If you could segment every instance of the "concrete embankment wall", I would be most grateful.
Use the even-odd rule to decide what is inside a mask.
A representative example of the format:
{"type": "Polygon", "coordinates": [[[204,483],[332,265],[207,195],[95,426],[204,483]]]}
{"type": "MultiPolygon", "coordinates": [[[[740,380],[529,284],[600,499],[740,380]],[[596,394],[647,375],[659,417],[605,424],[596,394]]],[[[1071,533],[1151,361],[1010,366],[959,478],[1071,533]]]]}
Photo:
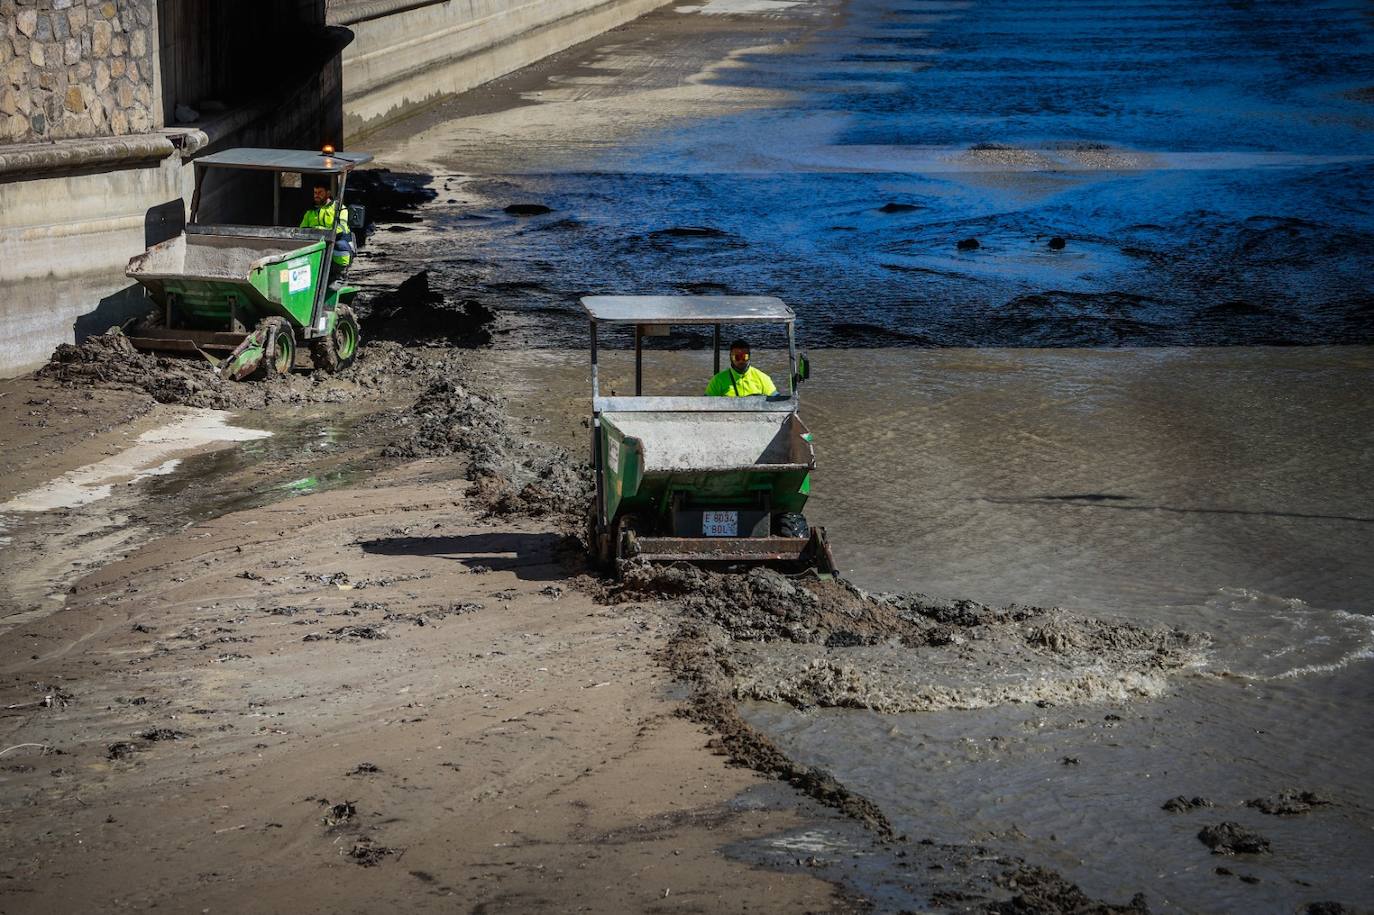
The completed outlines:
{"type": "Polygon", "coordinates": [[[607,31],[663,5],[671,0],[370,0],[366,2],[335,2],[330,7],[330,24],[347,26],[356,36],[343,59],[345,135],[352,140],[451,96],[492,80],[607,31]]]}

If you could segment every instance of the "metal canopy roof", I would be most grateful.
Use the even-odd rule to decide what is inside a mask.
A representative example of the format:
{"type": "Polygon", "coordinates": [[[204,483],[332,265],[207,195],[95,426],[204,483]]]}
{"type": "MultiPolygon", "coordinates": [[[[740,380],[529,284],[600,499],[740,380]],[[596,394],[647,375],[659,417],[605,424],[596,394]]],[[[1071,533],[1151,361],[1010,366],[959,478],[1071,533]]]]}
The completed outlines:
{"type": "Polygon", "coordinates": [[[217,153],[194,160],[197,166],[229,167],[322,174],[335,174],[347,172],[372,160],[371,154],[352,152],[324,155],[320,152],[310,151],[261,148],[236,148],[217,153]]]}
{"type": "Polygon", "coordinates": [[[792,322],[795,318],[794,311],[778,298],[765,296],[587,296],[580,301],[592,320],[616,323],[651,324],[696,324],[774,322],[792,322]]]}

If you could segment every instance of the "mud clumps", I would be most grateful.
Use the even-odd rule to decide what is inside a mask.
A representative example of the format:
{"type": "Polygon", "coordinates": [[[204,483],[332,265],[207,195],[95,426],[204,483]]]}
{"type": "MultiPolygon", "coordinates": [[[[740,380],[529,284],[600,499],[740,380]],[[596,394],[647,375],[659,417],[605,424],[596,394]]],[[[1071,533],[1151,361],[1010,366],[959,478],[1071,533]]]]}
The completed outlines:
{"type": "Polygon", "coordinates": [[[1288,816],[1302,815],[1319,806],[1330,806],[1333,802],[1329,799],[1309,791],[1294,789],[1286,789],[1273,796],[1252,799],[1245,801],[1245,806],[1256,809],[1267,815],[1288,816]]]}
{"type": "Polygon", "coordinates": [[[81,344],[60,344],[48,364],[37,371],[37,377],[50,379],[70,388],[91,387],[142,391],[160,403],[212,409],[245,410],[267,407],[350,402],[434,371],[433,363],[395,343],[380,342],[362,347],[356,363],[337,377],[321,371],[296,371],[285,377],[240,382],[221,379],[211,364],[203,359],[139,353],[122,333],[87,337],[81,344]]]}
{"type": "Polygon", "coordinates": [[[192,736],[186,732],[167,728],[153,728],[144,731],[137,735],[140,739],[151,742],[180,740],[192,736]]]}
{"type": "Polygon", "coordinates": [[[385,449],[386,456],[410,459],[432,456],[465,455],[468,461],[466,476],[474,484],[473,495],[489,516],[555,517],[567,520],[570,525],[583,516],[590,499],[591,483],[589,468],[557,447],[528,441],[515,434],[500,403],[489,394],[472,392],[451,377],[434,380],[396,422],[410,431],[385,449]]]}
{"type": "Polygon", "coordinates": [[[1162,810],[1172,813],[1188,812],[1197,809],[1214,807],[1214,803],[1207,798],[1196,796],[1191,799],[1181,795],[1170,799],[1161,806],[1162,810]]]}
{"type": "Polygon", "coordinates": [[[735,698],[780,702],[800,708],[823,707],[861,708],[890,713],[1035,702],[1060,705],[1122,700],[1164,692],[1167,673],[1187,665],[1209,644],[1205,636],[1164,628],[1151,629],[1044,608],[1013,605],[999,610],[969,601],[935,601],[920,595],[872,595],[841,582],[789,578],[769,569],[756,569],[741,575],[719,574],[684,565],[659,567],[630,562],[610,596],[614,600],[673,599],[700,628],[700,638],[735,698]]]}
{"type": "Polygon", "coordinates": [[[387,340],[405,343],[442,343],[453,346],[481,347],[491,343],[491,326],[495,319],[495,312],[475,300],[465,300],[456,307],[449,306],[443,295],[431,288],[429,271],[423,270],[405,280],[395,289],[374,294],[361,304],[359,310],[362,315],[362,329],[366,339],[387,340]]]}
{"type": "Polygon", "coordinates": [[[1270,854],[1270,845],[1269,840],[1258,834],[1245,829],[1233,821],[1228,821],[1214,826],[1206,826],[1198,832],[1198,839],[1212,850],[1213,854],[1223,855],[1246,854],[1270,854]]]}
{"type": "Polygon", "coordinates": [[[756,568],[743,575],[716,574],[683,564],[667,567],[634,562],[625,568],[618,596],[631,600],[673,597],[691,614],[721,627],[733,640],[763,642],[780,641],[848,647],[879,644],[894,639],[907,646],[950,643],[954,626],[973,626],[1005,619],[1021,619],[1043,612],[1035,608],[1016,608],[1000,612],[969,602],[926,602],[914,595],[871,597],[842,581],[811,580],[801,584],[769,568],[756,568]]]}
{"type": "Polygon", "coordinates": [[[378,865],[387,857],[398,854],[398,850],[387,846],[381,845],[369,838],[363,837],[355,841],[348,853],[349,857],[357,864],[364,867],[373,867],[378,865]]]}
{"type": "Polygon", "coordinates": [[[1011,899],[992,903],[982,910],[997,915],[1058,915],[1063,912],[1078,915],[1147,915],[1151,911],[1143,894],[1136,894],[1126,905],[1114,905],[1094,900],[1088,896],[1077,886],[1056,873],[1039,867],[1022,865],[996,878],[998,884],[1016,893],[1011,899]]]}
{"type": "Polygon", "coordinates": [[[891,837],[894,831],[888,819],[872,801],[848,789],[825,770],[794,763],[770,740],[744,721],[729,694],[729,683],[724,668],[716,663],[703,626],[689,623],[683,627],[664,650],[661,659],[677,677],[692,684],[693,690],[682,716],[707,726],[715,735],[710,745],[735,763],[787,782],[807,795],[862,822],[884,837],[891,837]]]}

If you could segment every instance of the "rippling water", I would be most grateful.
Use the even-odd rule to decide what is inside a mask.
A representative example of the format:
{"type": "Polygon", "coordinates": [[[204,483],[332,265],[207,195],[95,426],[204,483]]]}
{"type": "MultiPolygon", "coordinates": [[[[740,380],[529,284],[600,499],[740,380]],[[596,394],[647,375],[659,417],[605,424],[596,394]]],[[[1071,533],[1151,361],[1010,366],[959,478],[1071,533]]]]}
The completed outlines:
{"type": "MultiPolygon", "coordinates": [[[[806,345],[820,347],[802,415],[816,432],[820,468],[809,515],[828,526],[841,566],[863,587],[1059,606],[1210,631],[1216,642],[1204,666],[1176,677],[1168,695],[1119,707],[1006,707],[897,716],[752,705],[747,713],[799,759],[828,766],[914,836],[981,842],[1059,869],[1090,892],[1123,901],[1141,890],[1160,911],[1286,911],[1319,899],[1374,904],[1374,662],[1374,347],[1374,168],[1374,35],[1367,3],[851,0],[836,25],[786,54],[755,54],[717,79],[789,92],[780,104],[652,134],[569,167],[466,179],[461,204],[438,212],[451,253],[433,282],[450,297],[474,297],[503,311],[505,349],[489,357],[494,379],[542,434],[582,449],[587,387],[577,295],[595,292],[777,293],[797,308],[806,345]],[[1200,827],[1233,819],[1272,839],[1274,854],[1239,860],[1214,857],[1196,837],[1200,827]],[[1264,815],[1242,802],[1292,786],[1328,795],[1334,804],[1291,819],[1264,815]],[[1216,808],[1169,815],[1159,805],[1176,794],[1209,796],[1216,808]],[[545,202],[554,213],[518,220],[500,212],[512,200],[545,202]]],[[[704,353],[651,353],[650,383],[696,387],[708,372],[704,353]]]]}
{"type": "Polygon", "coordinates": [[[778,293],[796,306],[815,345],[1064,346],[1356,343],[1374,342],[1374,223],[1374,49],[1367,6],[1359,3],[1052,2],[932,3],[915,0],[851,0],[841,21],[798,50],[748,55],[716,80],[789,92],[786,102],[644,136],[599,158],[528,174],[478,176],[460,185],[464,203],[444,225],[453,253],[442,281],[450,295],[502,300],[507,292],[521,345],[566,345],[579,330],[571,305],[578,293],[636,290],[778,293]],[[540,200],[555,211],[537,219],[514,219],[500,211],[510,201],[540,200]]]}
{"type": "MultiPolygon", "coordinates": [[[[999,708],[900,715],[749,704],[746,714],[798,758],[825,767],[874,800],[912,837],[979,842],[1059,869],[1091,892],[1122,901],[1143,890],[1157,911],[1290,911],[1300,903],[1330,898],[1365,904],[1374,899],[1374,731],[1368,712],[1374,699],[1374,424],[1374,350],[1364,347],[1108,350],[824,350],[813,353],[815,376],[803,389],[803,417],[815,434],[819,466],[807,517],[827,526],[840,565],[859,586],[1006,602],[1036,603],[1210,632],[1215,642],[1203,666],[1176,676],[1164,697],[1119,705],[999,708]],[[1200,828],[1232,819],[1272,839],[1275,854],[1239,861],[1212,856],[1195,836],[1200,828]],[[1264,815],[1242,803],[1287,788],[1316,791],[1336,804],[1293,819],[1264,815]],[[1210,797],[1217,807],[1185,814],[1164,813],[1159,805],[1179,794],[1210,797]],[[1215,874],[1221,865],[1260,883],[1215,874]]],[[[493,353],[486,364],[538,436],[581,450],[590,381],[584,352],[493,353]]],[[[710,374],[708,353],[660,352],[646,357],[646,391],[689,394],[710,374]]],[[[603,357],[603,384],[630,385],[632,364],[623,351],[603,357]]],[[[757,365],[775,371],[784,363],[777,353],[761,353],[757,365]]]]}

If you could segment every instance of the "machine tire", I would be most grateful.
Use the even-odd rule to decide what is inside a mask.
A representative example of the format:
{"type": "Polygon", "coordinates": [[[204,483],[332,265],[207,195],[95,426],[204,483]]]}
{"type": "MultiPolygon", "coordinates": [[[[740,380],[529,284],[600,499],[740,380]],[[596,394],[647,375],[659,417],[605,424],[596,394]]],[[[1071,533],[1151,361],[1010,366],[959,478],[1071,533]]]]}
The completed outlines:
{"type": "Polygon", "coordinates": [[[349,367],[355,361],[360,335],[357,321],[348,306],[339,306],[333,331],[328,335],[314,339],[311,343],[312,360],[316,368],[332,373],[336,373],[349,367]]]}
{"type": "Polygon", "coordinates": [[[609,547],[609,538],[600,534],[598,530],[597,515],[595,509],[591,509],[588,514],[586,530],[586,544],[589,558],[594,569],[602,572],[609,571],[613,563],[609,547]]]}
{"type": "Polygon", "coordinates": [[[336,366],[331,371],[341,371],[351,366],[356,358],[360,340],[359,324],[350,307],[341,305],[338,309],[334,329],[329,338],[336,357],[336,366]]]}
{"type": "Polygon", "coordinates": [[[778,536],[793,538],[806,538],[810,536],[810,528],[803,514],[797,513],[782,513],[776,517],[776,532],[778,536]]]}
{"type": "Polygon", "coordinates": [[[640,551],[638,539],[641,528],[638,516],[633,515],[625,515],[615,525],[615,558],[617,562],[629,560],[638,555],[640,551]]]}
{"type": "Polygon", "coordinates": [[[316,369],[326,371],[330,373],[336,373],[339,369],[339,362],[333,339],[333,334],[311,340],[310,349],[313,364],[316,369]]]}
{"type": "Polygon", "coordinates": [[[296,343],[293,329],[282,323],[269,332],[267,345],[262,364],[262,371],[268,377],[289,375],[294,365],[296,350],[296,343]]]}

